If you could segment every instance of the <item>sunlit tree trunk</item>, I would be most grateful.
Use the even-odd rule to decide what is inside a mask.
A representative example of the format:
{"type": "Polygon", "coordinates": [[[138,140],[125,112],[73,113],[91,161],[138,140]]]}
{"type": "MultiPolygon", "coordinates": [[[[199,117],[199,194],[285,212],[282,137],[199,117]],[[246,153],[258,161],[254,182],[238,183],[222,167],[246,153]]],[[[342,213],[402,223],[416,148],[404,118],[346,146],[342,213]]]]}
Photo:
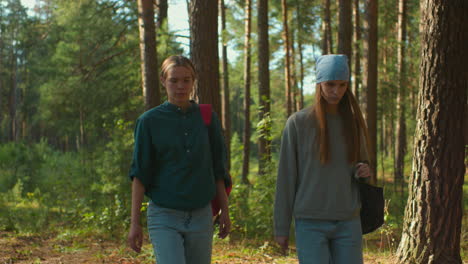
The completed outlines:
{"type": "Polygon", "coordinates": [[[290,42],[289,40],[290,48],[290,67],[291,89],[291,95],[290,95],[292,103],[291,108],[292,106],[292,112],[297,112],[298,110],[298,97],[299,97],[297,84],[296,65],[295,43],[295,27],[291,27],[290,30],[290,42]]]}
{"type": "Polygon", "coordinates": [[[406,108],[405,104],[406,92],[405,92],[408,88],[406,80],[406,61],[405,63],[406,52],[406,0],[399,0],[398,4],[399,8],[398,19],[398,43],[399,45],[397,54],[398,64],[398,72],[399,80],[397,101],[398,115],[398,119],[396,128],[397,132],[396,141],[396,164],[395,179],[397,180],[396,184],[400,183],[403,190],[404,178],[404,159],[406,152],[406,125],[405,116],[406,108]]]}
{"type": "Polygon", "coordinates": [[[222,31],[221,37],[222,45],[222,76],[223,80],[222,91],[222,120],[225,138],[226,147],[227,149],[228,169],[230,168],[231,130],[230,107],[230,100],[229,81],[228,60],[227,55],[226,22],[226,13],[225,15],[226,8],[224,2],[224,0],[220,0],[221,23],[222,23],[221,27],[222,31]]]}
{"type": "Polygon", "coordinates": [[[288,117],[292,114],[291,82],[291,78],[290,57],[289,40],[288,17],[288,9],[286,0],[281,0],[282,11],[283,29],[282,34],[283,42],[285,53],[285,92],[286,108],[286,112],[288,117]]]}
{"type": "Polygon", "coordinates": [[[323,32],[322,45],[322,54],[328,54],[333,53],[333,45],[332,36],[331,23],[330,4],[330,0],[323,0],[323,17],[322,28],[323,32]]]}
{"type": "Polygon", "coordinates": [[[190,11],[190,30],[191,40],[190,44],[191,48],[191,57],[198,74],[198,82],[195,95],[200,103],[205,103],[212,104],[214,112],[221,114],[220,84],[219,83],[219,66],[218,43],[218,5],[217,0],[192,0],[189,7],[190,11]]]}
{"type": "MultiPolygon", "coordinates": [[[[258,20],[257,18],[258,28],[258,76],[259,98],[260,109],[259,114],[259,120],[269,121],[268,117],[270,116],[270,90],[269,55],[269,45],[268,22],[268,0],[257,0],[258,20]]],[[[262,176],[265,172],[266,161],[267,162],[271,160],[271,149],[270,130],[266,127],[264,125],[260,131],[261,135],[259,139],[259,172],[262,176]]],[[[266,125],[267,126],[271,125],[268,121],[266,125]]]]}
{"type": "Polygon", "coordinates": [[[377,27],[378,15],[378,0],[367,0],[367,10],[369,30],[368,35],[368,55],[367,64],[368,62],[367,71],[368,71],[366,83],[367,93],[367,103],[366,114],[371,146],[369,153],[369,157],[372,165],[373,176],[376,177],[377,156],[376,154],[377,132],[377,72],[378,53],[377,49],[378,43],[377,27]]]}
{"type": "Polygon", "coordinates": [[[468,2],[461,0],[448,1],[434,0],[423,0],[420,7],[421,17],[421,55],[418,106],[412,172],[409,187],[409,194],[405,212],[402,237],[397,251],[398,263],[461,264],[460,248],[463,207],[463,187],[465,168],[467,133],[467,104],[468,76],[466,44],[468,40],[468,2]]]}
{"type": "Polygon", "coordinates": [[[138,18],[140,42],[140,51],[143,95],[145,102],[145,109],[151,109],[160,103],[160,97],[158,72],[156,46],[156,40],[154,18],[153,0],[138,0],[138,18]]]}
{"type": "Polygon", "coordinates": [[[250,117],[250,93],[251,71],[250,72],[251,64],[250,46],[251,36],[251,0],[245,0],[245,27],[244,50],[244,122],[243,145],[243,162],[242,181],[245,185],[249,183],[248,177],[249,171],[250,147],[251,126],[250,117]]]}

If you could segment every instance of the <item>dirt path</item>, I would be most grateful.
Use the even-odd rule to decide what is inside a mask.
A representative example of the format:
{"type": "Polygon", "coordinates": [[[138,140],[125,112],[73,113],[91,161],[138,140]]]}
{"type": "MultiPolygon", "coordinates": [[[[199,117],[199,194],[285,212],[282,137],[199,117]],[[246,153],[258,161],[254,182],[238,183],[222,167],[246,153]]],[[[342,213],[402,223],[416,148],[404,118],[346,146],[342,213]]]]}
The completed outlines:
{"type": "MultiPolygon", "coordinates": [[[[0,264],[94,264],[101,263],[124,264],[152,264],[152,250],[150,244],[146,243],[141,253],[138,255],[128,249],[123,241],[105,241],[89,238],[60,240],[55,235],[43,236],[21,236],[6,232],[0,232],[0,264]]],[[[290,252],[290,256],[285,257],[279,254],[276,249],[266,242],[262,245],[255,245],[244,243],[229,244],[229,243],[216,241],[213,250],[213,264],[272,264],[297,264],[294,249],[290,252]]],[[[365,263],[377,263],[386,264],[393,263],[392,257],[379,256],[375,257],[366,254],[365,259],[365,263]]]]}

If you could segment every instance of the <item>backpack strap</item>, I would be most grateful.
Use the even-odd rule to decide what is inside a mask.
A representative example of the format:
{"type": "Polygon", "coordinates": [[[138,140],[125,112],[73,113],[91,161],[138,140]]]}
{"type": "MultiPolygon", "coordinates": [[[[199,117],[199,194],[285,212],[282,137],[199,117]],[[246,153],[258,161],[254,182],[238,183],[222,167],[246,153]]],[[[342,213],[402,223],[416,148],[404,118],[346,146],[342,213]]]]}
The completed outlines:
{"type": "Polygon", "coordinates": [[[210,104],[199,104],[200,109],[202,117],[203,120],[206,126],[209,126],[211,123],[212,109],[212,105],[210,104]]]}

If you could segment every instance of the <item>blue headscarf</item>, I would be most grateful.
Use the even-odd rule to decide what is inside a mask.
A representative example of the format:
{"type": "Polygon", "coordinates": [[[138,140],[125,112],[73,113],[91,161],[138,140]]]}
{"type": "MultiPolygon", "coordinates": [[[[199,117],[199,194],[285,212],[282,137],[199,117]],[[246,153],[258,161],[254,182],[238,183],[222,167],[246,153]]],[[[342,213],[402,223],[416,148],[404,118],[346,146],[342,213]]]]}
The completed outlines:
{"type": "Polygon", "coordinates": [[[338,80],[349,81],[349,75],[348,58],[346,55],[338,54],[330,54],[328,55],[323,55],[318,58],[316,62],[316,83],[320,83],[325,81],[338,80]]]}

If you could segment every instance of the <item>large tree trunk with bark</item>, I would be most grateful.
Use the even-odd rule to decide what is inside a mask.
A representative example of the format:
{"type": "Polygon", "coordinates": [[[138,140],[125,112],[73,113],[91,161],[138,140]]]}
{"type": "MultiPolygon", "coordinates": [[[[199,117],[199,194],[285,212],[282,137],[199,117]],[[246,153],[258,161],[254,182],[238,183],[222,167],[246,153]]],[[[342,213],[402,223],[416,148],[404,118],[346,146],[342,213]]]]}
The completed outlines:
{"type": "Polygon", "coordinates": [[[323,0],[323,15],[322,28],[323,32],[322,45],[322,54],[328,54],[333,53],[333,43],[332,36],[331,23],[330,4],[330,0],[323,0]]]}
{"type": "Polygon", "coordinates": [[[266,162],[271,161],[271,150],[270,131],[268,127],[272,125],[269,121],[270,113],[270,90],[269,55],[269,45],[268,22],[268,0],[257,0],[258,20],[257,19],[258,26],[258,75],[259,97],[260,110],[259,115],[259,119],[264,121],[260,130],[259,147],[259,172],[261,176],[266,173],[266,162]]]}
{"type": "Polygon", "coordinates": [[[288,117],[291,115],[292,111],[291,85],[291,80],[290,57],[289,40],[288,17],[288,9],[286,0],[281,0],[282,11],[283,29],[282,35],[284,48],[285,52],[285,92],[286,108],[286,112],[288,117]]]}
{"type": "Polygon", "coordinates": [[[368,35],[368,55],[367,62],[368,64],[367,69],[368,71],[366,83],[367,93],[367,105],[366,114],[371,146],[369,153],[369,158],[372,165],[373,177],[375,182],[377,162],[376,148],[377,138],[377,85],[378,75],[377,73],[378,53],[377,49],[378,45],[378,31],[377,27],[378,17],[378,0],[367,0],[367,10],[369,30],[368,35]]]}
{"type": "Polygon", "coordinates": [[[249,183],[248,177],[249,171],[250,147],[251,128],[250,115],[250,96],[251,70],[250,72],[251,64],[251,50],[250,46],[251,36],[251,0],[245,0],[245,27],[244,50],[244,122],[243,145],[243,162],[242,179],[242,183],[247,184],[249,183]]]}
{"type": "Polygon", "coordinates": [[[230,107],[230,102],[229,79],[228,63],[227,52],[227,39],[225,38],[226,34],[226,13],[225,15],[226,8],[224,2],[224,0],[220,0],[221,23],[222,23],[221,27],[222,31],[221,37],[222,45],[222,76],[223,80],[222,91],[222,121],[224,132],[225,140],[227,151],[227,157],[228,169],[230,168],[231,130],[230,107]]]}
{"type": "Polygon", "coordinates": [[[211,104],[215,112],[219,115],[221,112],[220,87],[219,80],[219,66],[218,43],[218,7],[217,0],[192,0],[189,5],[190,13],[190,31],[191,39],[190,44],[192,61],[198,74],[198,80],[195,92],[195,97],[201,103],[211,104]]]}
{"type": "Polygon", "coordinates": [[[154,18],[154,13],[153,0],[138,0],[138,21],[139,25],[140,47],[142,82],[143,95],[145,104],[145,109],[150,109],[156,106],[160,103],[160,97],[158,72],[156,46],[156,40],[154,18]]]}
{"type": "Polygon", "coordinates": [[[420,90],[417,117],[416,137],[414,147],[413,170],[410,181],[408,202],[406,206],[402,237],[397,253],[399,263],[416,263],[442,264],[461,263],[460,246],[463,206],[462,202],[465,167],[464,163],[467,132],[467,115],[468,69],[466,65],[468,58],[466,47],[468,40],[468,2],[464,0],[445,1],[439,0],[422,0],[421,5],[421,34],[422,38],[419,88],[420,90]]]}
{"type": "Polygon", "coordinates": [[[398,118],[396,128],[397,132],[396,141],[396,156],[395,185],[400,185],[402,190],[404,186],[404,159],[406,152],[407,143],[406,142],[406,132],[405,109],[406,102],[405,102],[407,86],[406,77],[406,65],[405,61],[406,53],[406,0],[399,0],[398,7],[399,5],[398,22],[398,36],[397,40],[399,45],[397,54],[399,83],[398,88],[397,104],[398,112],[397,110],[398,118]]]}

